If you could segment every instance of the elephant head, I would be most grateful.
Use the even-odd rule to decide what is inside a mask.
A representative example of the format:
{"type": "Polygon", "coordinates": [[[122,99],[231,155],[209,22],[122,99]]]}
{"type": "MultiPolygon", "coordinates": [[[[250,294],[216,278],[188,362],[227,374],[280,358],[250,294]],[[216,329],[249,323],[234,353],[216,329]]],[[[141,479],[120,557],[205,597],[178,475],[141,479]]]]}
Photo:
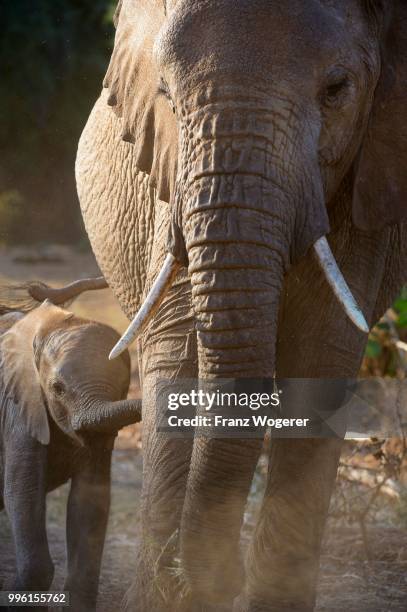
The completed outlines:
{"type": "Polygon", "coordinates": [[[112,367],[106,356],[107,347],[119,337],[116,332],[108,326],[78,318],[71,313],[56,306],[47,300],[40,306],[18,320],[0,339],[1,371],[6,397],[12,400],[22,423],[31,436],[43,444],[48,444],[50,440],[48,413],[59,428],[79,444],[83,444],[81,434],[85,432],[95,432],[114,433],[122,427],[141,419],[139,402],[125,399],[129,387],[130,363],[128,352],[112,367]]]}
{"type": "MultiPolygon", "coordinates": [[[[406,125],[404,120],[407,74],[407,7],[403,0],[288,1],[263,0],[121,0],[116,16],[116,42],[104,85],[109,89],[108,102],[122,119],[124,139],[134,144],[137,167],[148,173],[160,199],[171,202],[172,214],[166,263],[140,312],[112,356],[117,355],[155,312],[179,265],[188,266],[198,340],[199,376],[204,379],[273,377],[276,366],[276,343],[281,292],[288,268],[301,260],[313,247],[328,279],[349,315],[365,333],[368,329],[331,254],[326,237],[330,231],[330,210],[344,183],[351,186],[353,223],[362,231],[374,231],[407,218],[406,125]]],[[[238,538],[243,500],[237,513],[226,498],[244,500],[252,458],[239,460],[241,477],[215,492],[204,492],[210,474],[222,463],[225,474],[235,461],[233,446],[220,439],[200,444],[200,472],[189,480],[180,542],[189,583],[206,598],[212,589],[213,600],[229,597],[225,590],[212,588],[223,561],[235,555],[235,548],[224,557],[221,544],[238,538]],[[217,509],[209,522],[200,510],[205,493],[217,509]],[[222,530],[215,528],[214,515],[222,522],[222,530]]]]}

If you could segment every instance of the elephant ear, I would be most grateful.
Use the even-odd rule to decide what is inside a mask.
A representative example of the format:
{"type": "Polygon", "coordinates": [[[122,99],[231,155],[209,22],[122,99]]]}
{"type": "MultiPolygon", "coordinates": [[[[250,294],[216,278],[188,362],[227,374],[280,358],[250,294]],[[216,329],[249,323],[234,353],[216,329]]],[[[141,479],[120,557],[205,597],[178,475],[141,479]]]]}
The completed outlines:
{"type": "Polygon", "coordinates": [[[353,205],[353,220],[359,228],[370,231],[382,229],[385,225],[398,223],[407,220],[407,123],[406,119],[407,97],[407,2],[403,0],[395,0],[388,5],[389,13],[383,35],[381,76],[378,83],[369,123],[360,154],[356,170],[353,205]]]}
{"type": "Polygon", "coordinates": [[[50,434],[47,411],[43,398],[36,362],[36,354],[44,323],[44,309],[49,308],[56,308],[49,302],[44,302],[41,306],[16,322],[0,339],[0,366],[6,398],[14,404],[15,410],[19,413],[20,419],[28,434],[45,446],[50,443],[50,434]]]}
{"type": "Polygon", "coordinates": [[[103,84],[109,90],[108,103],[122,120],[123,124],[122,139],[134,144],[136,164],[140,170],[150,175],[151,183],[157,190],[158,198],[169,202],[175,180],[177,156],[177,127],[174,113],[165,97],[157,95],[160,77],[153,56],[153,48],[155,40],[166,18],[165,11],[165,3],[161,0],[123,0],[119,3],[115,16],[116,32],[114,48],[108,70],[103,84]]]}

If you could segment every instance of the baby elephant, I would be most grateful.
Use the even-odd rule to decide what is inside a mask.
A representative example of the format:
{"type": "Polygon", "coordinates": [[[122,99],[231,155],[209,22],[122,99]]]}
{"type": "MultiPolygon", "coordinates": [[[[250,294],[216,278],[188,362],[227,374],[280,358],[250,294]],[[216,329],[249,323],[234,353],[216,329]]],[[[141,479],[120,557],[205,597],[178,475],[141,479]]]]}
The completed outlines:
{"type": "MultiPolygon", "coordinates": [[[[16,553],[17,575],[11,590],[48,590],[53,578],[53,564],[49,552],[46,530],[46,493],[71,479],[67,513],[67,575],[63,589],[70,592],[72,610],[79,612],[95,610],[101,561],[109,509],[111,456],[115,436],[121,427],[140,420],[140,400],[125,400],[128,391],[130,374],[130,361],[128,353],[113,362],[108,360],[109,351],[119,338],[118,334],[108,326],[82,319],[46,300],[42,305],[27,313],[9,312],[0,318],[0,510],[5,508],[11,523],[16,553]]],[[[0,313],[8,310],[0,307],[0,313]]]]}

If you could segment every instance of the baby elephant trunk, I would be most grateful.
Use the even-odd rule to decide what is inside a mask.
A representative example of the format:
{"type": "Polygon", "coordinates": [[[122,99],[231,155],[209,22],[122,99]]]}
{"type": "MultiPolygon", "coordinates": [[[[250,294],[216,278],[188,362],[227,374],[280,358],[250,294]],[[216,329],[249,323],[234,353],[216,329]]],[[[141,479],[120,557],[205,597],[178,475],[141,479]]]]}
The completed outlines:
{"type": "Polygon", "coordinates": [[[139,422],[141,419],[141,399],[127,399],[114,402],[98,400],[81,412],[77,417],[73,419],[73,429],[76,431],[85,431],[97,433],[112,433],[117,431],[126,426],[139,422]]]}

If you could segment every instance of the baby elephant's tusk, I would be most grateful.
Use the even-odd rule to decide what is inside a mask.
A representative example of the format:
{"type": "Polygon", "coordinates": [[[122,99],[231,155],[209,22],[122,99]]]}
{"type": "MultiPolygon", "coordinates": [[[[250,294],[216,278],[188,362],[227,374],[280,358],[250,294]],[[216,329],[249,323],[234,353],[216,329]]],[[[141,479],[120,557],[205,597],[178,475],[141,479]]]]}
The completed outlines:
{"type": "Polygon", "coordinates": [[[160,272],[153,284],[144,302],[127,329],[109,354],[109,359],[111,360],[118,356],[133,342],[146,326],[153,317],[161,303],[171,286],[176,274],[181,266],[172,254],[168,253],[160,272]]]}
{"type": "Polygon", "coordinates": [[[336,262],[327,240],[326,237],[321,237],[313,246],[319,263],[325,275],[327,280],[346,313],[351,320],[359,329],[365,333],[369,333],[369,328],[364,316],[349,288],[336,262]]]}

